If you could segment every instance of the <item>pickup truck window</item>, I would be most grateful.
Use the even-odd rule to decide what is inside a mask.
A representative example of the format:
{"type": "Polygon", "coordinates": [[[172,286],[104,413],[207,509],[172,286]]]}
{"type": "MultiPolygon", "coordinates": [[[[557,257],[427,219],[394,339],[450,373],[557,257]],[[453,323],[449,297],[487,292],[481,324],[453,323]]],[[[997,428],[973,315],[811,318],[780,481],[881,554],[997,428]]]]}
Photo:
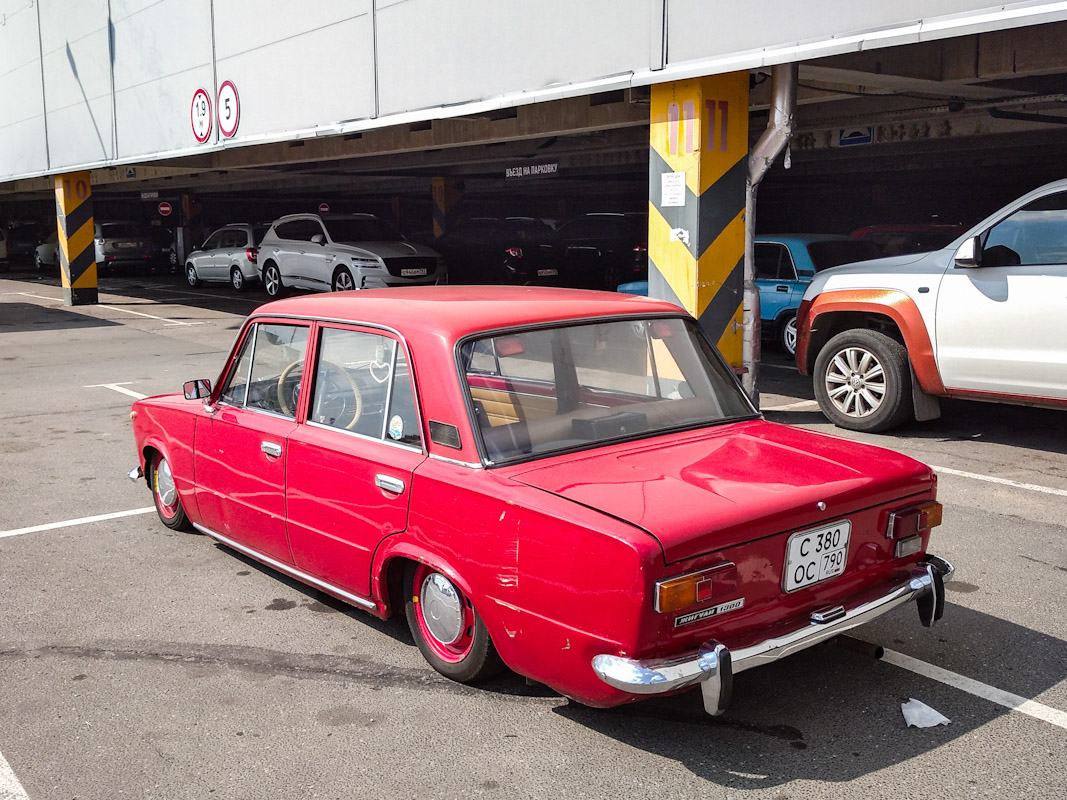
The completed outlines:
{"type": "Polygon", "coordinates": [[[1017,266],[1067,263],[1067,193],[1057,193],[1034,201],[992,227],[989,231],[983,244],[983,266],[1017,266]]]}

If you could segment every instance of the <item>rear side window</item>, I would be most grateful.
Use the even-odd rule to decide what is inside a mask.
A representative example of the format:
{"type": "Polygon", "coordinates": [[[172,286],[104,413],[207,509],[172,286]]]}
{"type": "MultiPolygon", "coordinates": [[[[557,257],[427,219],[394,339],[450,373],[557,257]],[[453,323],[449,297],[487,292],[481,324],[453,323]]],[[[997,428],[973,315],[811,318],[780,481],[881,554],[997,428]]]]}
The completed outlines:
{"type": "Polygon", "coordinates": [[[297,219],[276,226],[275,231],[279,238],[298,241],[311,241],[313,236],[324,234],[321,226],[317,221],[306,219],[297,219]]]}
{"type": "Polygon", "coordinates": [[[754,259],[757,278],[772,280],[795,280],[796,276],[791,256],[786,246],[778,243],[755,243],[754,248],[754,259]]]}

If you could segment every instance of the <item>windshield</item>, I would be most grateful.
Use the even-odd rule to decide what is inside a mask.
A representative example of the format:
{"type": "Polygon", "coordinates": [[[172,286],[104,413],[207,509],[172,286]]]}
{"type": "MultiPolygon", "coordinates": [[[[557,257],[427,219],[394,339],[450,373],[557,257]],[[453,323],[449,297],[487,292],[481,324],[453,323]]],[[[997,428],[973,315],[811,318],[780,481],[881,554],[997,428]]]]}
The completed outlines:
{"type": "Polygon", "coordinates": [[[593,446],[600,442],[649,436],[661,432],[755,416],[728,369],[692,323],[681,318],[656,318],[579,324],[536,330],[511,332],[466,342],[460,352],[470,399],[488,460],[498,463],[593,446]]]}
{"type": "Polygon", "coordinates": [[[401,235],[394,229],[382,220],[372,217],[363,218],[328,218],[323,220],[332,242],[355,243],[369,241],[379,241],[402,240],[401,235]]]}

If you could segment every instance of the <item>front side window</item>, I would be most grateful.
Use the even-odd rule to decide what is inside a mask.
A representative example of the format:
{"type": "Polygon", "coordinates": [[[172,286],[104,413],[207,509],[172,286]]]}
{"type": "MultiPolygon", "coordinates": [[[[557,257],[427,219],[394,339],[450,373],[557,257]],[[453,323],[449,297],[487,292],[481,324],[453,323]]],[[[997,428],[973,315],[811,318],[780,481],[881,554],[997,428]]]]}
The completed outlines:
{"type": "Polygon", "coordinates": [[[322,329],[312,400],[308,418],[310,422],[350,431],[367,437],[418,446],[422,443],[410,371],[403,349],[393,338],[376,333],[336,328],[322,329]]]}
{"type": "Polygon", "coordinates": [[[657,318],[568,325],[546,329],[508,333],[466,342],[460,350],[469,396],[488,460],[502,462],[586,447],[612,440],[640,437],[755,415],[726,367],[701,334],[682,318],[657,318]]]}
{"type": "Polygon", "coordinates": [[[205,251],[213,250],[218,248],[224,231],[216,231],[205,241],[201,249],[205,251]]]}
{"type": "Polygon", "coordinates": [[[1015,266],[1061,264],[1067,263],[1067,193],[1059,193],[1035,200],[991,228],[983,241],[982,266],[1015,266]]]}
{"type": "Polygon", "coordinates": [[[299,397],[300,381],[303,370],[308,333],[308,327],[271,323],[258,323],[245,339],[241,352],[220,394],[219,401],[229,405],[267,411],[289,417],[295,418],[299,397]]]}

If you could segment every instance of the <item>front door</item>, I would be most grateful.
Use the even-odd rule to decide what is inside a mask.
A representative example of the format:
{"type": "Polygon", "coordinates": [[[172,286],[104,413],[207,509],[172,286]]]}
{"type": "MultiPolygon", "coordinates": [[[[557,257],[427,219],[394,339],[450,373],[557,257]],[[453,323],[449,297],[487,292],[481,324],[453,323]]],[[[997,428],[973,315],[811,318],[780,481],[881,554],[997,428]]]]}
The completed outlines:
{"type": "Polygon", "coordinates": [[[408,359],[402,345],[389,335],[377,331],[338,326],[322,326],[306,422],[289,436],[287,501],[290,539],[295,565],[339,587],[364,596],[370,596],[371,565],[376,548],[386,536],[405,530],[414,469],[425,458],[408,359]]]}
{"type": "Polygon", "coordinates": [[[285,529],[286,454],[289,436],[294,430],[309,329],[306,325],[260,322],[249,329],[212,410],[196,419],[194,470],[198,503],[204,525],[211,530],[286,563],[293,562],[285,529]]]}
{"type": "Polygon", "coordinates": [[[1067,193],[1057,193],[1032,201],[982,233],[982,266],[970,268],[949,266],[940,284],[936,314],[936,340],[938,365],[946,388],[1002,394],[1015,398],[1044,398],[1067,399],[1067,251],[1067,193]]]}

